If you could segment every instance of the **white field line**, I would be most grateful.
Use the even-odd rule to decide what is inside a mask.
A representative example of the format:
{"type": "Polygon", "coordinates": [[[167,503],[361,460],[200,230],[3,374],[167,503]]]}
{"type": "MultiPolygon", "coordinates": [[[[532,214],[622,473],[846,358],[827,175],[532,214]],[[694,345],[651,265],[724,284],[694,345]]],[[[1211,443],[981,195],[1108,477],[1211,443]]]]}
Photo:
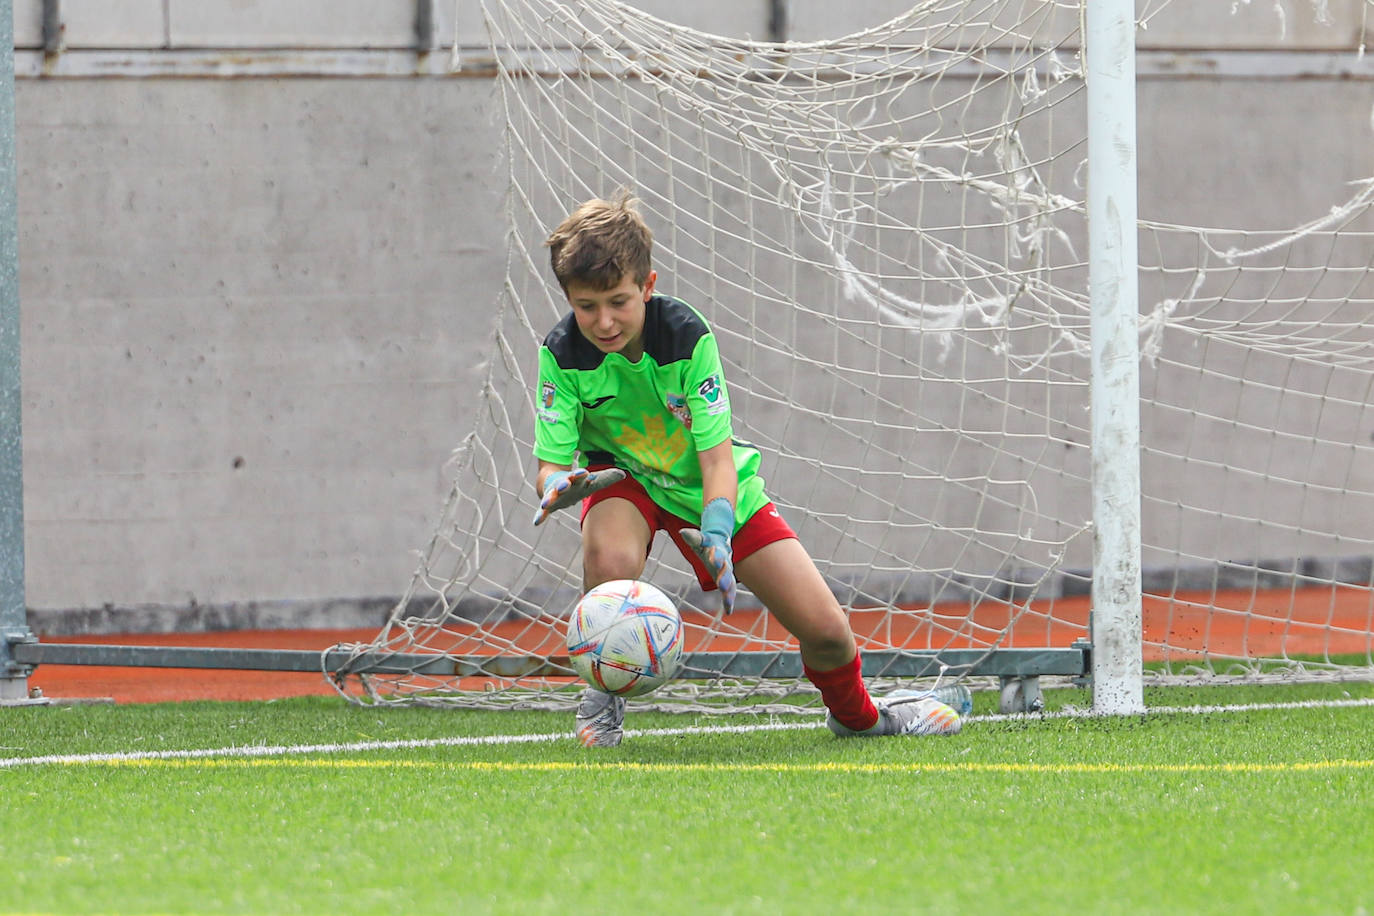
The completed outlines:
{"type": "MultiPolygon", "coordinates": [[[[168,760],[191,760],[213,758],[262,758],[444,747],[491,746],[558,742],[571,739],[570,730],[555,733],[472,736],[317,744],[281,745],[244,745],[215,748],[154,751],[137,751],[0,758],[0,770],[49,765],[92,765],[168,760]]],[[[1215,706],[1151,707],[1145,715],[1211,715],[1263,710],[1362,707],[1374,707],[1374,697],[1352,699],[1215,706]]],[[[642,730],[626,729],[626,738],[715,734],[735,734],[816,729],[823,727],[823,722],[814,714],[801,721],[789,722],[773,721],[743,725],[701,726],[642,730]]],[[[967,717],[967,723],[1094,717],[1090,711],[1075,708],[1050,713],[1000,714],[967,717]]]]}
{"type": "MultiPolygon", "coordinates": [[[[327,744],[281,745],[248,745],[219,748],[141,752],[121,752],[75,755],[54,755],[0,759],[0,769],[40,765],[70,765],[161,760],[183,760],[224,757],[252,758],[446,747],[483,746],[547,743],[572,739],[571,730],[556,733],[473,736],[419,739],[405,739],[327,744]]],[[[803,722],[642,730],[625,730],[625,737],[736,733],[806,729],[820,727],[820,721],[803,722]]]]}

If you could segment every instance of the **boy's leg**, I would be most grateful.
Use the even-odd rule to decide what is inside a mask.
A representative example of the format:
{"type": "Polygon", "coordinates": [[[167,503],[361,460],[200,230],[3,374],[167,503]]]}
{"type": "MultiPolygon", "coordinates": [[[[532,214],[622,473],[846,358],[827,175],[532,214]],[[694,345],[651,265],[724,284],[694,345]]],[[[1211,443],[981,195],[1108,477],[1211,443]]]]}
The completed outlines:
{"type": "Polygon", "coordinates": [[[608,581],[619,579],[638,579],[643,572],[653,532],[638,506],[628,498],[611,497],[598,500],[587,508],[582,518],[583,576],[584,591],[608,581]]]}
{"type": "MultiPolygon", "coordinates": [[[[808,553],[771,503],[756,512],[734,536],[735,574],[799,642],[806,676],[820,691],[824,703],[834,718],[852,732],[863,732],[880,724],[880,715],[863,682],[857,649],[848,620],[808,553]]],[[[703,588],[713,588],[711,577],[692,550],[681,540],[676,519],[664,527],[694,569],[703,588]]]]}
{"type": "Polygon", "coordinates": [[[736,563],[736,575],[799,642],[805,673],[821,693],[823,702],[837,720],[851,730],[864,731],[878,723],[879,713],[864,684],[855,640],[843,611],[806,551],[794,537],[769,543],[736,563]]]}
{"type": "MultiPolygon", "coordinates": [[[[643,572],[653,532],[634,499],[605,494],[624,485],[623,481],[587,500],[582,518],[583,562],[583,585],[585,591],[605,582],[617,579],[637,579],[643,572]]],[[[575,736],[585,747],[615,747],[622,741],[625,710],[625,699],[587,687],[580,698],[575,718],[575,736]]]]}
{"type": "Polygon", "coordinates": [[[800,643],[805,674],[820,691],[829,713],[827,723],[837,735],[953,734],[963,726],[957,712],[936,698],[923,695],[873,702],[862,679],[861,661],[848,619],[808,554],[794,537],[770,543],[736,562],[736,575],[800,643]]]}
{"type": "Polygon", "coordinates": [[[582,691],[576,711],[574,737],[585,747],[613,747],[619,745],[623,737],[623,726],[626,702],[623,698],[609,694],[588,686],[582,691]]]}

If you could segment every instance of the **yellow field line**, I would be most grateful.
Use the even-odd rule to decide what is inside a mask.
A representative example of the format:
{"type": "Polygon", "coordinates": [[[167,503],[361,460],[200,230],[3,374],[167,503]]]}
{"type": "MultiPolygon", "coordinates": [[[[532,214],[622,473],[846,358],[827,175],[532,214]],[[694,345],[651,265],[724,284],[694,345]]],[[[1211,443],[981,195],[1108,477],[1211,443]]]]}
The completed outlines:
{"type": "Polygon", "coordinates": [[[991,763],[864,763],[822,762],[806,764],[768,763],[757,764],[699,763],[589,762],[546,761],[542,762],[436,761],[407,759],[311,758],[202,758],[194,759],[122,758],[81,761],[81,765],[124,767],[225,768],[435,769],[483,772],[569,772],[574,771],[652,773],[906,773],[1099,774],[1134,773],[1263,773],[1374,769],[1374,760],[1345,759],[1264,763],[1234,762],[1170,764],[1053,763],[1042,764],[1015,762],[991,763]]]}

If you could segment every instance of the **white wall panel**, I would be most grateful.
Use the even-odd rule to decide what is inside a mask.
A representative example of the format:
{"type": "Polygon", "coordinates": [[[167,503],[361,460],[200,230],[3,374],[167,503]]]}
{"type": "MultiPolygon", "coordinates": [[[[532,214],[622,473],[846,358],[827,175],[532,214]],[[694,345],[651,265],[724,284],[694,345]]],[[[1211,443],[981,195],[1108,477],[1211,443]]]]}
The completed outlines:
{"type": "Polygon", "coordinates": [[[163,0],[62,0],[60,10],[65,29],[64,42],[68,49],[91,48],[157,48],[165,46],[167,25],[163,0]]]}
{"type": "Polygon", "coordinates": [[[1324,0],[1320,4],[1306,0],[1291,2],[1259,2],[1175,2],[1148,20],[1146,29],[1138,34],[1137,43],[1140,48],[1193,48],[1215,50],[1239,49],[1352,50],[1358,48],[1365,0],[1324,0]]]}
{"type": "Polygon", "coordinates": [[[698,30],[736,38],[750,37],[756,40],[767,40],[769,36],[769,0],[697,0],[693,2],[678,0],[636,0],[635,7],[654,17],[698,30]]]}
{"type": "MultiPolygon", "coordinates": [[[[768,40],[770,0],[698,0],[691,2],[676,0],[635,0],[633,7],[649,16],[701,31],[737,38],[748,37],[757,40],[768,40]]],[[[451,0],[438,0],[439,6],[436,21],[442,22],[440,36],[443,45],[451,45],[456,34],[460,46],[484,46],[488,40],[479,5],[474,2],[461,2],[455,8],[451,0]]]]}
{"type": "Polygon", "coordinates": [[[170,0],[169,11],[172,47],[193,47],[382,48],[414,46],[416,9],[414,0],[170,0]]]}
{"type": "MultiPolygon", "coordinates": [[[[1231,2],[1227,0],[1181,0],[1163,6],[1156,0],[1137,0],[1139,14],[1158,13],[1149,17],[1146,30],[1138,35],[1138,45],[1143,48],[1264,49],[1320,50],[1358,48],[1365,0],[1295,0],[1231,2]]],[[[913,8],[912,0],[848,0],[842,4],[824,0],[790,0],[788,6],[789,38],[803,42],[840,37],[881,24],[913,8]]],[[[1038,32],[1050,4],[1014,3],[993,11],[992,21],[1001,27],[1038,32]]],[[[1066,8],[1055,14],[1066,23],[1077,14],[1066,8]]]]}
{"type": "MultiPolygon", "coordinates": [[[[173,47],[247,48],[408,48],[413,45],[417,0],[60,0],[67,48],[158,48],[170,39],[173,47]]],[[[1150,18],[1138,41],[1141,48],[1329,50],[1357,48],[1364,28],[1364,0],[1326,0],[1322,3],[1217,2],[1160,4],[1141,0],[1139,10],[1150,18]]],[[[790,0],[786,7],[788,39],[800,41],[826,40],[876,26],[911,9],[911,0],[850,0],[840,5],[827,0],[790,0]]],[[[770,0],[640,0],[635,6],[646,14],[703,31],[734,37],[769,38],[770,0]]],[[[479,3],[430,0],[436,45],[483,45],[486,40],[479,3]]],[[[42,0],[14,0],[15,47],[32,48],[41,46],[42,0]]],[[[995,23],[1002,28],[1043,21],[1045,13],[1033,4],[1011,4],[996,12],[995,23]]]]}
{"type": "Polygon", "coordinates": [[[479,3],[463,2],[456,3],[451,0],[438,0],[435,17],[441,44],[450,46],[456,41],[461,46],[485,46],[488,40],[479,3]]]}
{"type": "Polygon", "coordinates": [[[798,41],[815,41],[840,37],[881,24],[911,9],[913,3],[908,0],[849,0],[843,3],[826,2],[826,0],[790,0],[787,13],[789,38],[798,41]]]}
{"type": "Polygon", "coordinates": [[[42,0],[13,0],[13,21],[15,48],[36,48],[42,46],[42,0]]]}

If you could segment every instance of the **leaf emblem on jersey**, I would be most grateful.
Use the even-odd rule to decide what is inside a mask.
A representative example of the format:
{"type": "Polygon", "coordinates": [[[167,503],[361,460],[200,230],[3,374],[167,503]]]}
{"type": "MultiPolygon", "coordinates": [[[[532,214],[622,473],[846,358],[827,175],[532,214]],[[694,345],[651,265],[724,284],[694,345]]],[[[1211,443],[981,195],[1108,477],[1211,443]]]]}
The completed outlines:
{"type": "Polygon", "coordinates": [[[663,416],[645,417],[645,428],[642,432],[629,426],[624,426],[618,440],[619,444],[630,457],[649,468],[665,472],[670,471],[688,450],[689,443],[682,427],[674,427],[670,432],[663,416]]]}

